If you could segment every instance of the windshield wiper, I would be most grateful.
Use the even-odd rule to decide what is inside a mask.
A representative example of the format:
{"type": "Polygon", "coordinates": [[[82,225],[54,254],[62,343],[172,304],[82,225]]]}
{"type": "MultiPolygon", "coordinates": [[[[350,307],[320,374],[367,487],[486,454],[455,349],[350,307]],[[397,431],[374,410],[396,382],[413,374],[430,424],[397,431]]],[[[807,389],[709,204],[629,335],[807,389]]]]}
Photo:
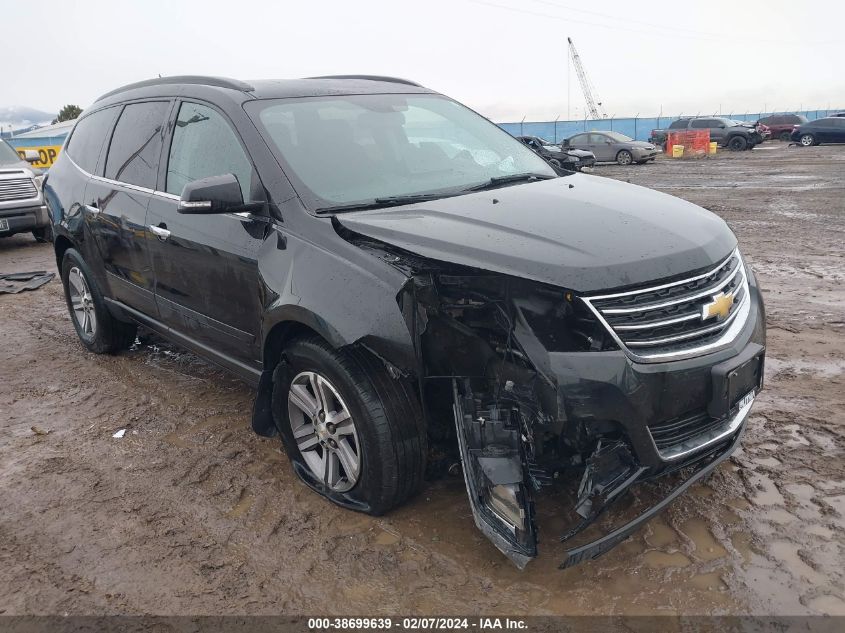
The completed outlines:
{"type": "Polygon", "coordinates": [[[386,197],[380,197],[367,201],[353,203],[320,208],[315,210],[317,214],[334,213],[359,210],[375,209],[410,204],[417,202],[444,198],[456,195],[455,193],[429,193],[425,194],[415,194],[401,195],[386,197]]]}
{"type": "Polygon", "coordinates": [[[557,177],[545,174],[527,173],[520,173],[518,174],[513,174],[493,177],[483,183],[466,188],[464,191],[478,191],[510,183],[527,182],[551,179],[557,177]]]}

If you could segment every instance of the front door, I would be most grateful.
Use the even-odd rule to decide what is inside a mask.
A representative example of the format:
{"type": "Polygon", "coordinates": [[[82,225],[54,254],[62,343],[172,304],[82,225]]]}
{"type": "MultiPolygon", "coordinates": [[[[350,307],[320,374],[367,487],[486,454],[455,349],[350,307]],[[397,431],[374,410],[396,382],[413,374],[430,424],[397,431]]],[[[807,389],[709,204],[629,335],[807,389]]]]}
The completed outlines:
{"type": "Polygon", "coordinates": [[[163,322],[193,340],[232,360],[252,366],[259,357],[261,305],[257,256],[268,226],[246,214],[193,215],[177,213],[179,198],[185,185],[197,179],[232,173],[238,178],[245,200],[251,200],[254,186],[260,186],[252,163],[228,120],[223,114],[210,106],[185,101],[180,104],[173,127],[162,192],[154,197],[149,208],[147,222],[155,237],[149,242],[156,283],[156,302],[163,322]]]}
{"type": "Polygon", "coordinates": [[[596,133],[589,133],[589,150],[595,154],[597,161],[607,162],[616,160],[614,148],[610,138],[602,134],[596,133]]]}
{"type": "Polygon", "coordinates": [[[111,297],[150,316],[155,316],[156,310],[153,288],[153,275],[147,247],[149,239],[146,221],[147,208],[154,191],[162,146],[163,131],[171,105],[171,101],[153,101],[128,104],[122,108],[107,147],[103,174],[91,176],[85,191],[84,208],[88,224],[101,255],[106,272],[111,297]]]}

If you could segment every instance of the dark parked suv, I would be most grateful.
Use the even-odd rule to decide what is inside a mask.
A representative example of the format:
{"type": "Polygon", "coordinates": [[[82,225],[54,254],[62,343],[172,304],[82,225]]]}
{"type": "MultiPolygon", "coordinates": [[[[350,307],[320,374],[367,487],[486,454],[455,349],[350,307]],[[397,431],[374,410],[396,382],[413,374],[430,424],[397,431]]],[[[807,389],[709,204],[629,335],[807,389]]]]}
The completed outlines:
{"type": "Polygon", "coordinates": [[[554,489],[573,490],[566,540],[581,531],[633,486],[664,475],[673,483],[643,513],[597,540],[569,550],[564,566],[607,551],[734,451],[763,376],[765,323],[761,294],[728,226],[710,212],[671,196],[613,180],[574,173],[559,176],[540,157],[498,127],[455,101],[403,79],[357,76],[251,82],[195,77],[157,79],[127,86],[101,97],[81,116],[45,182],[55,228],[55,251],[72,320],[82,344],[93,353],[113,353],[130,345],[140,324],[233,371],[256,387],[252,426],[259,435],[280,435],[295,473],[311,488],[343,507],[372,514],[383,514],[421,489],[426,471],[433,475],[460,459],[476,525],[518,566],[537,554],[534,504],[554,489]]]}
{"type": "Polygon", "coordinates": [[[709,130],[710,140],[718,143],[719,147],[724,147],[734,151],[741,151],[753,149],[757,145],[763,142],[764,137],[756,124],[742,122],[720,117],[703,117],[699,118],[681,118],[671,123],[668,129],[656,129],[651,132],[650,142],[663,146],[666,151],[665,145],[669,132],[692,130],[709,130]]]}

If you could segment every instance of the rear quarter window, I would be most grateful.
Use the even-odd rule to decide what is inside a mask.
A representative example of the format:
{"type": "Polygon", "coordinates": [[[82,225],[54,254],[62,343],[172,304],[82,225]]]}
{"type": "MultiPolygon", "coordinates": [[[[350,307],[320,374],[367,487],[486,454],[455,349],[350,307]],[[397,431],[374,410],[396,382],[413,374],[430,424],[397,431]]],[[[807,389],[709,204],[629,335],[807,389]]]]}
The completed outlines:
{"type": "Polygon", "coordinates": [[[679,120],[672,122],[669,127],[669,129],[677,129],[681,128],[686,129],[688,125],[688,124],[687,120],[679,120]]]}
{"type": "Polygon", "coordinates": [[[114,180],[151,189],[155,188],[159,162],[161,157],[162,139],[166,116],[170,106],[170,102],[147,102],[125,105],[113,132],[106,162],[105,177],[114,180]]]}
{"type": "Polygon", "coordinates": [[[76,125],[64,151],[81,168],[89,173],[98,175],[97,168],[98,159],[104,143],[107,138],[119,109],[118,107],[111,107],[90,114],[79,120],[76,125]]]}

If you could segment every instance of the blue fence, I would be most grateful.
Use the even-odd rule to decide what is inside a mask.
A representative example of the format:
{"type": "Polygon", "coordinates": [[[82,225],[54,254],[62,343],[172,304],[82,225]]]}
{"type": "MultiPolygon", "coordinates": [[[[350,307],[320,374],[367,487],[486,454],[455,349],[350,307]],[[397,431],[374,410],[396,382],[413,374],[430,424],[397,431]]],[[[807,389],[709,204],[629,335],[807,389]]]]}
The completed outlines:
{"type": "Polygon", "coordinates": [[[46,146],[60,146],[63,144],[67,134],[50,137],[26,138],[16,138],[14,137],[6,139],[7,143],[16,149],[36,148],[46,146]]]}
{"type": "MultiPolygon", "coordinates": [[[[498,123],[501,128],[514,135],[526,135],[540,137],[557,143],[578,133],[586,131],[605,131],[610,130],[619,132],[637,140],[648,140],[652,129],[666,128],[673,121],[681,116],[712,116],[708,114],[692,115],[688,113],[683,115],[652,117],[621,118],[594,120],[527,122],[514,122],[498,123]]],[[[769,112],[767,113],[724,113],[720,115],[714,115],[742,121],[754,121],[773,114],[783,114],[783,112],[769,112]]],[[[789,113],[793,114],[802,114],[810,120],[823,118],[841,110],[809,110],[789,113]]]]}

